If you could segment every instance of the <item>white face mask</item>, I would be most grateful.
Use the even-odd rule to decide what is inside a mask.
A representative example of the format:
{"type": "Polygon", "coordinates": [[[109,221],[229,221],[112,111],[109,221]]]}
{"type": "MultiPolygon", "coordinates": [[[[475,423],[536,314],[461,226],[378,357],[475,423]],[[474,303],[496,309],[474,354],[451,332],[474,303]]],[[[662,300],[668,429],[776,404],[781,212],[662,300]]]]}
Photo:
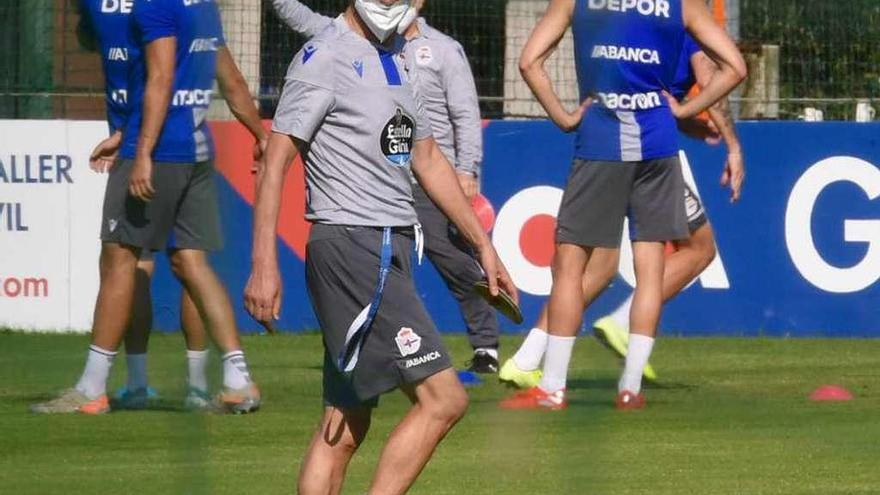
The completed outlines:
{"type": "Polygon", "coordinates": [[[413,6],[410,6],[400,23],[397,30],[399,34],[403,35],[412,24],[419,16],[419,12],[417,8],[413,6]]]}
{"type": "Polygon", "coordinates": [[[360,17],[376,37],[383,42],[402,25],[403,20],[408,17],[409,12],[413,10],[410,5],[410,0],[401,0],[390,6],[385,6],[378,0],[355,0],[354,6],[360,17]]]}

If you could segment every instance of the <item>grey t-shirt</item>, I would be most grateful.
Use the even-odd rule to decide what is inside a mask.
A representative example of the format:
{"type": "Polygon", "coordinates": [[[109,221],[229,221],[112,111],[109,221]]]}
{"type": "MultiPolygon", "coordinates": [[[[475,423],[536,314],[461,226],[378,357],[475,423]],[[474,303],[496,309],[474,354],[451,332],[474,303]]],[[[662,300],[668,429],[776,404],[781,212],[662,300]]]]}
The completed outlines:
{"type": "Polygon", "coordinates": [[[432,137],[430,121],[415,97],[401,52],[404,40],[400,37],[390,52],[351,31],[341,15],[302,48],[291,63],[273,124],[273,131],[289,135],[309,144],[305,159],[307,190],[307,219],[316,223],[367,226],[408,226],[418,223],[413,203],[410,175],[411,154],[415,141],[432,137]]]}
{"type": "MultiPolygon", "coordinates": [[[[428,25],[424,19],[418,19],[420,35],[407,43],[405,53],[409,63],[414,65],[413,84],[431,121],[435,138],[441,150],[457,171],[479,174],[483,156],[482,125],[476,87],[471,69],[462,46],[454,39],[428,25]]],[[[274,7],[280,18],[292,29],[310,38],[319,34],[333,19],[317,13],[297,0],[273,0],[274,7]]]]}

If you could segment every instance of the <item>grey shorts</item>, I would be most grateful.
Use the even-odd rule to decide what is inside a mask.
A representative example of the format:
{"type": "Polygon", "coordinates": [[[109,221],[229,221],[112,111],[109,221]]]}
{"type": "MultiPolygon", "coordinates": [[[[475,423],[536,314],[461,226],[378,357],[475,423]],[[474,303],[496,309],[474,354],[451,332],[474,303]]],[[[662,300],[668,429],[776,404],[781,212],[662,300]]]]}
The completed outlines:
{"type": "Polygon", "coordinates": [[[118,243],[153,251],[165,249],[194,249],[206,251],[220,250],[223,246],[217,198],[213,163],[209,161],[190,164],[154,162],[152,179],[155,195],[151,201],[144,202],[130,195],[128,191],[128,184],[133,164],[133,160],[119,160],[111,171],[105,194],[101,235],[102,241],[118,243]]]}
{"type": "Polygon", "coordinates": [[[343,408],[376,405],[379,396],[402,385],[416,383],[451,367],[451,360],[437,330],[425,309],[412,280],[413,241],[410,233],[398,231],[392,234],[392,249],[391,267],[374,321],[365,334],[357,364],[351,373],[342,373],[337,364],[338,358],[346,347],[346,337],[355,320],[372,301],[378,284],[383,232],[374,228],[335,226],[317,224],[312,227],[306,255],[306,280],[311,300],[322,330],[325,351],[324,362],[324,400],[327,405],[343,408]]]}
{"type": "Polygon", "coordinates": [[[575,160],[569,176],[559,213],[556,237],[557,242],[592,247],[619,248],[623,230],[624,218],[629,218],[631,241],[662,242],[687,239],[689,235],[684,201],[685,187],[678,156],[668,158],[638,162],[619,162],[575,160]]]}
{"type": "Polygon", "coordinates": [[[689,232],[692,234],[708,223],[708,218],[704,206],[699,198],[686,183],[685,186],[685,205],[689,232]]]}

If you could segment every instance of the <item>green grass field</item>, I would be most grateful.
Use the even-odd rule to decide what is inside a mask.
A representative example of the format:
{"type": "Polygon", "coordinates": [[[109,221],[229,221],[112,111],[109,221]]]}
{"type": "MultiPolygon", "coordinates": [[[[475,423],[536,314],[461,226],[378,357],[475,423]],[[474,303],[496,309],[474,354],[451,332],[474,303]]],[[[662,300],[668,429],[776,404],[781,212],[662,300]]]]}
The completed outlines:
{"type": "MultiPolygon", "coordinates": [[[[618,363],[590,338],[577,344],[570,384],[571,409],[558,413],[504,412],[495,403],[509,391],[493,381],[472,390],[472,405],[468,415],[441,447],[411,493],[422,494],[836,494],[880,494],[880,340],[662,339],[654,355],[663,385],[648,390],[649,410],[621,414],[612,409],[618,363]],[[858,397],[848,404],[814,404],[805,399],[814,388],[827,382],[847,386],[858,397]]],[[[180,336],[156,336],[151,343],[150,377],[163,399],[153,411],[114,413],[100,417],[30,415],[26,406],[74,383],[80,371],[87,342],[85,337],[0,333],[0,492],[11,494],[124,493],[293,494],[298,464],[321,409],[319,336],[246,338],[245,344],[253,373],[264,391],[264,409],[255,415],[239,417],[207,416],[180,412],[185,368],[180,336]]],[[[384,438],[408,405],[400,394],[391,394],[376,413],[373,430],[351,466],[345,493],[364,493],[384,438]]],[[[467,343],[461,336],[447,339],[459,364],[468,357],[467,343]]],[[[114,388],[123,382],[124,359],[118,359],[111,382],[114,388]]],[[[519,339],[504,340],[506,351],[513,349],[519,339]]]]}

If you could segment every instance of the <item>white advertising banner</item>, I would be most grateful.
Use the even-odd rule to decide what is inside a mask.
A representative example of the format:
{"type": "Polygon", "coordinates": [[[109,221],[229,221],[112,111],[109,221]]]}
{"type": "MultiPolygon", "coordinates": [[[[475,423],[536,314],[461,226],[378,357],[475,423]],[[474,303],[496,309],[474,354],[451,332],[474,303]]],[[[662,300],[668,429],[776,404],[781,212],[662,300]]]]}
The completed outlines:
{"type": "Polygon", "coordinates": [[[91,171],[88,162],[90,151],[108,132],[106,122],[0,120],[0,328],[37,329],[44,331],[88,331],[91,326],[95,298],[99,287],[98,259],[100,248],[99,234],[106,176],[91,171]]]}

